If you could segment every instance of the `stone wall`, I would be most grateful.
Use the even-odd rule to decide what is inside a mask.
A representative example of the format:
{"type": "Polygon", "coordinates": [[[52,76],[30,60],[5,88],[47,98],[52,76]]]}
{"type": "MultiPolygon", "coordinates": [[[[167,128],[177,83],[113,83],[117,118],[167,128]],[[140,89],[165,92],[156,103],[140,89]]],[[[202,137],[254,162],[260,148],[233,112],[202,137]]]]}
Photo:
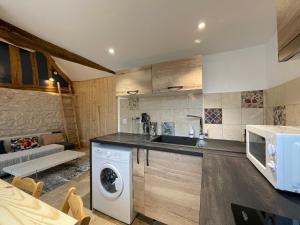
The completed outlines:
{"type": "Polygon", "coordinates": [[[60,108],[60,97],[56,94],[44,92],[37,91],[19,90],[3,88],[0,88],[0,137],[13,136],[17,135],[32,134],[52,131],[63,130],[63,121],[60,108]]]}

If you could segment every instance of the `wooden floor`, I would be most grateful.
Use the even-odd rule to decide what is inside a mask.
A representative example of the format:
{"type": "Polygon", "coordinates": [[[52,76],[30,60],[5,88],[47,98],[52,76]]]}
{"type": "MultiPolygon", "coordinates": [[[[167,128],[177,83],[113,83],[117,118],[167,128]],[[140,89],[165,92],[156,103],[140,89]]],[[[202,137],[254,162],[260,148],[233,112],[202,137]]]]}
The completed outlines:
{"type": "MultiPolygon", "coordinates": [[[[87,214],[91,215],[91,220],[90,225],[121,225],[125,223],[123,223],[103,214],[99,212],[88,210],[89,203],[90,181],[89,171],[88,171],[52,191],[45,194],[41,196],[41,200],[42,200],[56,208],[59,209],[61,208],[61,205],[67,192],[70,187],[76,187],[78,193],[83,199],[85,207],[87,214]]],[[[139,214],[132,224],[135,225],[161,225],[161,223],[152,220],[139,214]]]]}

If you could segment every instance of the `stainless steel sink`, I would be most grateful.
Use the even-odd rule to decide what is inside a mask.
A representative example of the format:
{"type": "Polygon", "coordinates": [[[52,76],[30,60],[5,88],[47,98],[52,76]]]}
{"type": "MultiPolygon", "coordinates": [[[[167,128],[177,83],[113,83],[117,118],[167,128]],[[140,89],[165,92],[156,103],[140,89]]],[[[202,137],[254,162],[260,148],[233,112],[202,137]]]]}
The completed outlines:
{"type": "Polygon", "coordinates": [[[199,139],[197,138],[193,138],[178,136],[173,136],[161,135],[156,137],[151,140],[153,142],[163,143],[174,144],[180,145],[195,146],[197,145],[199,139]]]}

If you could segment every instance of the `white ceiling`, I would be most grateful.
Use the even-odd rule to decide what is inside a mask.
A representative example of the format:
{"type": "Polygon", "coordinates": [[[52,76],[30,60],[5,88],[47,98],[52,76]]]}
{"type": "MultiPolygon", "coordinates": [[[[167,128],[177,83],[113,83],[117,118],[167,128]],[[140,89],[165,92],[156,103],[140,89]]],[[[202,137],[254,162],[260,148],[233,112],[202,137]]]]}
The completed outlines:
{"type": "Polygon", "coordinates": [[[56,57],[52,57],[56,63],[64,73],[68,75],[69,78],[73,81],[80,81],[94,79],[98,78],[103,77],[111,76],[112,74],[85,66],[75,63],[61,59],[56,57]]]}
{"type": "MultiPolygon", "coordinates": [[[[25,30],[57,45],[83,56],[100,64],[114,70],[126,69],[167,60],[175,59],[200,54],[204,55],[247,47],[265,43],[276,31],[275,0],[135,0],[54,0],[49,1],[33,0],[0,0],[0,14],[1,18],[25,30]],[[207,25],[203,31],[197,30],[197,26],[200,21],[205,21],[207,25]],[[106,52],[109,47],[115,48],[116,53],[113,57],[106,52]],[[194,43],[195,38],[203,41],[198,45],[194,43]]],[[[89,79],[102,76],[102,72],[91,71],[75,64],[60,60],[59,65],[63,67],[72,80],[78,80],[89,79]]]]}

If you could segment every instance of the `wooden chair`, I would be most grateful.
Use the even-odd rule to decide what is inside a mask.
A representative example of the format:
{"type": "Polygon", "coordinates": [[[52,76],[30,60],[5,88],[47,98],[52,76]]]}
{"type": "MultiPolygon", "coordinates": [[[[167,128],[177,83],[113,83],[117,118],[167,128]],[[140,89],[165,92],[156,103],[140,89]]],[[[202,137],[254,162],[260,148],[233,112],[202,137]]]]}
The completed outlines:
{"type": "Polygon", "coordinates": [[[24,191],[32,194],[32,196],[38,199],[39,199],[42,193],[43,188],[44,186],[44,182],[35,182],[35,180],[31,178],[25,177],[26,178],[19,177],[21,176],[17,176],[13,178],[12,185],[24,191]]]}
{"type": "Polygon", "coordinates": [[[80,196],[76,194],[76,189],[75,187],[71,187],[68,192],[63,205],[61,211],[67,214],[69,213],[69,209],[71,212],[73,217],[79,221],[78,225],[88,225],[91,219],[91,217],[90,216],[85,214],[83,206],[83,202],[80,196]]]}

